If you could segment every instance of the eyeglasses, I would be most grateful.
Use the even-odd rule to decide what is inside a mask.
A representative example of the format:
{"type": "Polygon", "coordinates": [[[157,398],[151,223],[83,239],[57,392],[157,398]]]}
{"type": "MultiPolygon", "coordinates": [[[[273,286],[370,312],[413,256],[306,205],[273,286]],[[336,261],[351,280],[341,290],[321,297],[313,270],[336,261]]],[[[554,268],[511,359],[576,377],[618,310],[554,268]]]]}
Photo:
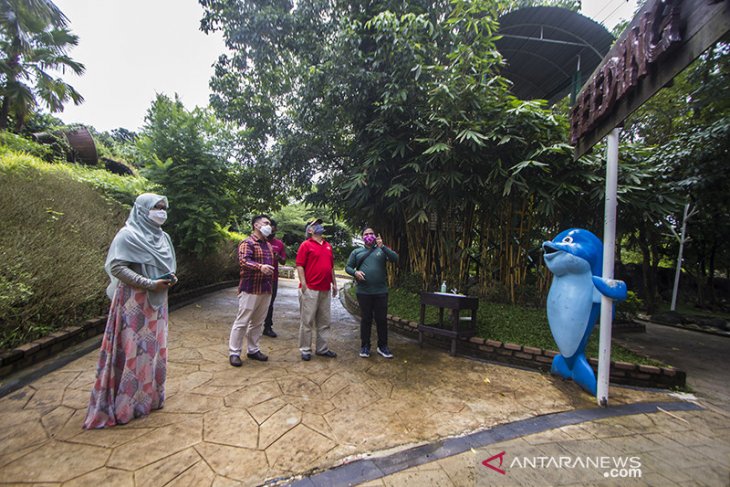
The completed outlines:
{"type": "Polygon", "coordinates": [[[154,206],[154,209],[161,210],[167,210],[167,207],[163,204],[158,204],[154,206]]]}

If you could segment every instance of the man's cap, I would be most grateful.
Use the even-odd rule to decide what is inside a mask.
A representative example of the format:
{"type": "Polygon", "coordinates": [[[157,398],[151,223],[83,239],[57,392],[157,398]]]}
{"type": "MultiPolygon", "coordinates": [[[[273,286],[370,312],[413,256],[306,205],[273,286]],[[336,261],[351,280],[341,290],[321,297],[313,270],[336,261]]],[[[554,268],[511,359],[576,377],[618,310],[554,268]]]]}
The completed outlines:
{"type": "Polygon", "coordinates": [[[314,225],[323,223],[323,220],[320,218],[316,218],[316,219],[309,221],[305,226],[305,234],[308,234],[310,227],[314,225]]]}

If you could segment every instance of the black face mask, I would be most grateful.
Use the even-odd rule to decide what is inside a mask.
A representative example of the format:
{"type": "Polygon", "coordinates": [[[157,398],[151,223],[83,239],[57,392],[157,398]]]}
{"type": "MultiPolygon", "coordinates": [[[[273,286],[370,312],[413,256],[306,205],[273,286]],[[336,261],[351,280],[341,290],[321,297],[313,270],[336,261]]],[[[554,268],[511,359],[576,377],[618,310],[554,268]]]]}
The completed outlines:
{"type": "Polygon", "coordinates": [[[269,240],[273,240],[275,238],[276,234],[277,233],[273,232],[266,238],[269,240]]]}

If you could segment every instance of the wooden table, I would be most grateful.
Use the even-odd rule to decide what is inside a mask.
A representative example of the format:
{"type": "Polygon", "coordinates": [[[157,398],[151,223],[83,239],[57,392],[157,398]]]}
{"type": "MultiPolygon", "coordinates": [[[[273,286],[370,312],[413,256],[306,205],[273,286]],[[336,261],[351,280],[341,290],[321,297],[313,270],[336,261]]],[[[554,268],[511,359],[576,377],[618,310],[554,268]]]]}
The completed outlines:
{"type": "Polygon", "coordinates": [[[419,346],[423,345],[423,332],[430,332],[437,335],[451,337],[451,355],[455,355],[457,339],[473,337],[476,333],[476,323],[478,303],[478,298],[476,297],[445,293],[421,292],[421,298],[420,319],[418,327],[419,339],[419,346]],[[439,308],[439,324],[425,324],[426,306],[435,306],[439,308]],[[450,328],[444,325],[444,309],[451,309],[450,328]],[[471,317],[460,318],[460,310],[471,310],[471,317]]]}

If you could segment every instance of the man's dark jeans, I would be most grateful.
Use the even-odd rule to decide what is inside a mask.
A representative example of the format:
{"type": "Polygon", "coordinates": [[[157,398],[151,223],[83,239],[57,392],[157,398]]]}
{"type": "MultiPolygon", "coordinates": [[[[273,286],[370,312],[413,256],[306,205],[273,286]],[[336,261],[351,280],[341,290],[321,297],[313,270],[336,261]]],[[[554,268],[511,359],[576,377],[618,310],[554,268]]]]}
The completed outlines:
{"type": "Polygon", "coordinates": [[[357,297],[361,313],[361,347],[371,347],[371,330],[373,318],[375,319],[377,331],[378,347],[387,347],[388,343],[387,311],[388,305],[388,294],[359,294],[358,292],[357,297]]]}
{"type": "Polygon", "coordinates": [[[277,295],[278,287],[278,279],[273,279],[272,286],[272,294],[270,303],[264,325],[265,328],[271,329],[273,325],[272,319],[273,315],[273,311],[274,301],[277,295]]]}

